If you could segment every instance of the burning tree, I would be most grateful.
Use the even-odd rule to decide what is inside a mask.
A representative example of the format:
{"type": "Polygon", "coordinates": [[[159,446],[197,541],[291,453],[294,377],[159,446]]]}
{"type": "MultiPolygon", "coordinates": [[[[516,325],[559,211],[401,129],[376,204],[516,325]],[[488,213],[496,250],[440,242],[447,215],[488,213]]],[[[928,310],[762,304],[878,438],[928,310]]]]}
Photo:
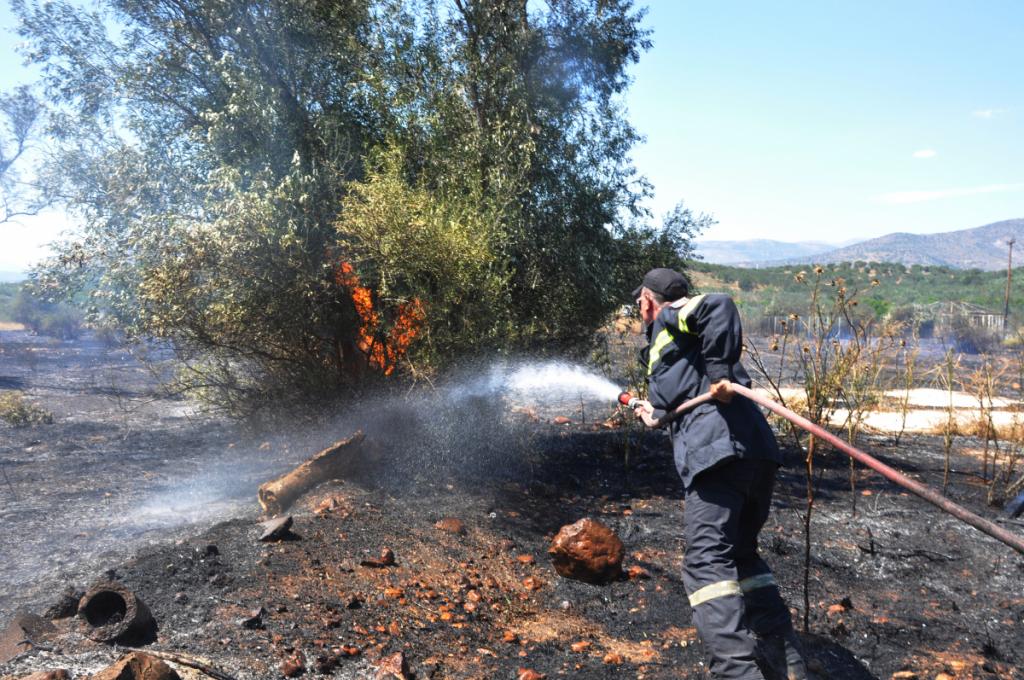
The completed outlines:
{"type": "Polygon", "coordinates": [[[665,232],[639,207],[648,185],[634,174],[627,153],[638,136],[625,119],[619,97],[628,84],[626,69],[649,44],[631,0],[569,0],[531,8],[523,1],[353,0],[345,3],[272,0],[103,0],[92,13],[70,3],[14,1],[28,59],[41,67],[54,149],[41,176],[85,226],[38,275],[38,290],[52,297],[88,293],[94,320],[115,323],[131,336],[170,339],[183,362],[179,385],[233,409],[284,394],[344,392],[371,375],[391,374],[399,364],[431,370],[458,353],[541,345],[560,350],[585,343],[645,268],[656,264],[680,266],[689,238],[702,222],[683,210],[673,215],[665,232]],[[405,344],[373,348],[368,334],[405,344]]]}

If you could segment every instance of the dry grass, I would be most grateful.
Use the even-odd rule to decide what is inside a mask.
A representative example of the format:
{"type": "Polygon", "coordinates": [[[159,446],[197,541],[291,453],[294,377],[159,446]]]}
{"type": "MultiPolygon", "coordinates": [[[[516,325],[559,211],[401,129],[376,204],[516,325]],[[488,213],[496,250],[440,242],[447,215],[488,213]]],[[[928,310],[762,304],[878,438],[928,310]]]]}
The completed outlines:
{"type": "Polygon", "coordinates": [[[25,331],[25,326],[20,323],[12,322],[0,321],[0,331],[25,331]]]}
{"type": "Polygon", "coordinates": [[[0,392],[0,419],[16,427],[20,427],[44,424],[49,424],[53,422],[53,416],[50,412],[27,400],[20,391],[5,390],[0,392]]]}

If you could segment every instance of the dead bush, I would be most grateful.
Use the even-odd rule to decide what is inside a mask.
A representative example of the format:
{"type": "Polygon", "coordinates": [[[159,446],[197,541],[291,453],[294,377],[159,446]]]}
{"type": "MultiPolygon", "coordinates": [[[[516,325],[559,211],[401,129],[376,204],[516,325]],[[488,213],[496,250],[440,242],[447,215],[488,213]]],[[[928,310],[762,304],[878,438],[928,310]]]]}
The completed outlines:
{"type": "Polygon", "coordinates": [[[0,419],[15,427],[21,427],[53,423],[53,414],[34,403],[28,401],[20,391],[2,391],[0,395],[0,419]]]}

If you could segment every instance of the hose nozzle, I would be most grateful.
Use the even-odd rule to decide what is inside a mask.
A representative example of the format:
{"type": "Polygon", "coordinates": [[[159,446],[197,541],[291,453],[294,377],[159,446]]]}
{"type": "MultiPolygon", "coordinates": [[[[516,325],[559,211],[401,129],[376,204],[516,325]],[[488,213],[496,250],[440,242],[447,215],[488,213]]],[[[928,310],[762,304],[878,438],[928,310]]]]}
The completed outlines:
{"type": "Polygon", "coordinates": [[[623,405],[631,409],[635,408],[640,400],[636,397],[632,396],[629,392],[623,391],[618,397],[618,402],[623,405]]]}

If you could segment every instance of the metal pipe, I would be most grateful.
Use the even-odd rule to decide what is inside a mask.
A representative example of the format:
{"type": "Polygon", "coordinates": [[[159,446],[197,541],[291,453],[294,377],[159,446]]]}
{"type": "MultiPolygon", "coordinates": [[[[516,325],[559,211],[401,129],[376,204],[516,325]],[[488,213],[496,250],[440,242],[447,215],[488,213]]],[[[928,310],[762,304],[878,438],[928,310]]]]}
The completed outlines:
{"type": "MultiPolygon", "coordinates": [[[[1011,532],[951,501],[929,487],[906,476],[796,413],[769,398],[734,382],[731,387],[735,393],[749,399],[782,417],[881,474],[886,478],[937,506],[942,510],[998,540],[1024,555],[1024,538],[1011,532]]],[[[705,393],[683,403],[658,420],[656,426],[668,424],[693,408],[712,399],[711,393],[705,393]]]]}

